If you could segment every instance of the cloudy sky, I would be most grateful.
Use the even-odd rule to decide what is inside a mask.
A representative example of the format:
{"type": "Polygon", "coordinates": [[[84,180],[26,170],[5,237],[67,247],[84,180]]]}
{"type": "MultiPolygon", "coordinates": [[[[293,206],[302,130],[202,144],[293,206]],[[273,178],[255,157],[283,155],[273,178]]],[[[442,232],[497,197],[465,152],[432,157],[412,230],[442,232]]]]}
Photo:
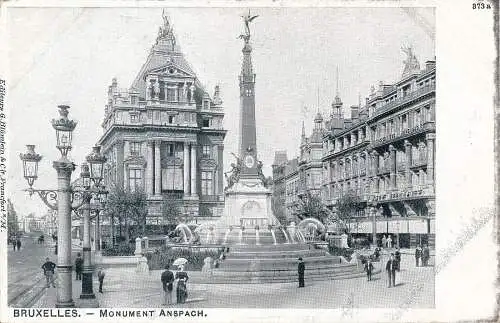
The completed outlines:
{"type": "MultiPolygon", "coordinates": [[[[29,212],[43,213],[45,208],[38,198],[30,199],[20,190],[26,186],[18,153],[25,151],[25,144],[36,144],[38,153],[44,156],[39,169],[39,178],[35,185],[40,188],[55,187],[57,178],[51,163],[60,156],[55,147],[55,133],[49,121],[57,115],[57,105],[63,103],[71,104],[70,117],[78,121],[71,158],[79,165],[103,131],[100,125],[103,118],[107,87],[113,77],[117,77],[120,87],[129,88],[155,40],[158,28],[162,22],[162,8],[10,8],[7,18],[9,48],[8,135],[10,156],[8,194],[21,214],[29,212]]],[[[310,132],[314,115],[318,110],[330,115],[329,107],[336,91],[336,67],[339,71],[339,93],[346,106],[358,104],[358,93],[363,98],[368,95],[371,86],[381,81],[388,83],[398,80],[401,74],[404,55],[399,48],[403,45],[412,45],[421,64],[435,57],[434,38],[434,10],[430,8],[401,9],[397,8],[254,8],[252,12],[259,15],[252,25],[253,62],[256,79],[256,105],[258,150],[268,176],[275,150],[287,150],[289,159],[297,155],[302,120],[306,121],[306,132],[310,132]]],[[[242,42],[236,38],[244,30],[240,15],[245,12],[245,8],[167,8],[178,42],[201,82],[212,92],[215,85],[220,83],[225,109],[225,128],[229,130],[225,143],[225,159],[230,159],[230,152],[237,152],[239,104],[238,75],[240,71],[242,42]]],[[[79,168],[73,176],[79,176],[79,168]]]]}

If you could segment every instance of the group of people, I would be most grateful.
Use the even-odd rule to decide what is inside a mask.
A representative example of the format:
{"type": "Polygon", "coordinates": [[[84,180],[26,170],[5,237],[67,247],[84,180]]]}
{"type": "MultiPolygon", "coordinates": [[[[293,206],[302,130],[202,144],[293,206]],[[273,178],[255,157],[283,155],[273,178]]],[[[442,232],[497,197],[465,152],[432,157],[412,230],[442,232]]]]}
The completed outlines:
{"type": "Polygon", "coordinates": [[[21,239],[18,237],[12,237],[14,238],[10,238],[10,243],[12,244],[14,252],[15,250],[16,252],[16,247],[18,251],[20,251],[22,243],[21,244],[21,239]]]}
{"type": "MultiPolygon", "coordinates": [[[[82,280],[83,266],[84,262],[82,257],[80,253],[78,253],[76,258],[75,261],[75,266],[76,280],[82,280]]],[[[99,283],[99,292],[103,294],[103,283],[105,275],[105,270],[101,267],[100,267],[97,273],[97,275],[99,283]]]]}
{"type": "Polygon", "coordinates": [[[430,251],[428,245],[425,245],[422,249],[421,245],[418,245],[415,251],[415,259],[416,267],[423,266],[428,266],[428,262],[430,258],[430,251]]]}
{"type": "Polygon", "coordinates": [[[164,271],[161,276],[161,280],[163,289],[163,296],[162,305],[183,304],[186,300],[188,295],[187,288],[188,274],[184,270],[184,266],[179,266],[179,270],[174,274],[174,272],[170,270],[170,266],[167,264],[164,271]]]}
{"type": "Polygon", "coordinates": [[[389,236],[387,238],[386,235],[383,235],[382,240],[382,247],[387,248],[392,248],[393,246],[393,241],[391,235],[387,235],[389,236]]]}

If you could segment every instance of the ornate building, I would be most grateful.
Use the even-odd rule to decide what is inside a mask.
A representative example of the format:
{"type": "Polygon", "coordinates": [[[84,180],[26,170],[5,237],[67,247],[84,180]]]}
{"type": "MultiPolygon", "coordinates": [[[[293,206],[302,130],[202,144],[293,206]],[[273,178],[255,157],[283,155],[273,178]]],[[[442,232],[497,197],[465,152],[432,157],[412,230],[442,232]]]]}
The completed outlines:
{"type": "Polygon", "coordinates": [[[371,93],[363,106],[350,106],[350,118],[345,118],[341,100],[337,95],[332,106],[332,115],[326,124],[327,132],[323,138],[323,173],[322,198],[335,212],[335,204],[347,193],[353,194],[359,201],[359,210],[350,223],[352,233],[370,237],[376,236],[379,243],[383,235],[391,235],[394,242],[399,242],[401,247],[412,247],[419,243],[434,244],[435,222],[434,172],[435,156],[435,61],[427,61],[423,70],[409,47],[405,51],[408,57],[404,69],[401,80],[394,84],[379,84],[378,89],[372,88],[371,93]]]}
{"type": "Polygon", "coordinates": [[[218,85],[211,96],[203,87],[181,51],[167,17],[163,16],[163,25],[159,30],[157,38],[144,64],[129,89],[120,89],[115,78],[108,89],[108,101],[102,126],[105,131],[98,142],[108,160],[105,173],[105,180],[108,185],[114,183],[128,190],[133,191],[139,188],[145,191],[148,199],[148,224],[163,224],[161,206],[164,199],[175,200],[180,206],[180,211],[191,221],[203,221],[222,214],[224,206],[223,173],[223,143],[226,133],[223,127],[224,113],[218,85]]]}
{"type": "Polygon", "coordinates": [[[275,200],[279,197],[279,203],[284,203],[285,213],[288,218],[291,218],[293,211],[293,207],[296,201],[308,193],[318,195],[321,193],[322,177],[322,153],[324,129],[322,115],[318,112],[314,120],[314,127],[310,137],[306,136],[304,125],[303,124],[302,131],[299,157],[291,160],[287,159],[286,151],[279,151],[275,152],[275,158],[272,166],[273,170],[273,185],[275,200]]]}

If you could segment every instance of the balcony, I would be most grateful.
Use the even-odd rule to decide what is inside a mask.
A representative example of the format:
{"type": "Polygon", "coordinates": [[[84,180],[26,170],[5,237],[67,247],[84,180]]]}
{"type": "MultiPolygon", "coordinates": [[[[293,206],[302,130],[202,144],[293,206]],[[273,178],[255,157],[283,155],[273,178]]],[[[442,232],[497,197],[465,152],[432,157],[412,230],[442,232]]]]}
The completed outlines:
{"type": "Polygon", "coordinates": [[[184,195],[184,193],[182,192],[174,192],[164,191],[163,190],[162,195],[165,199],[172,199],[179,200],[183,199],[184,195]]]}
{"type": "Polygon", "coordinates": [[[430,93],[435,91],[435,84],[433,84],[428,86],[422,87],[416,90],[417,91],[410,92],[404,96],[398,98],[382,106],[375,111],[374,117],[379,116],[391,110],[396,107],[410,102],[430,93]]]}

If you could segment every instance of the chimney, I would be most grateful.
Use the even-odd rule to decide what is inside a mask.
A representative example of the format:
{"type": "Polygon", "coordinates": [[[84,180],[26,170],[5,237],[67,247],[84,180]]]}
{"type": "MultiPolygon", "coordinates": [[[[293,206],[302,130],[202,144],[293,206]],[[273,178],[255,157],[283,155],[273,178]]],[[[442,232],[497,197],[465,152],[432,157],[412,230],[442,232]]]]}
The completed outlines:
{"type": "Polygon", "coordinates": [[[351,109],[351,118],[354,123],[359,119],[359,107],[355,105],[354,105],[350,107],[351,109]]]}
{"type": "Polygon", "coordinates": [[[425,62],[426,68],[427,71],[433,69],[435,69],[436,65],[436,61],[432,60],[430,60],[425,62]]]}

